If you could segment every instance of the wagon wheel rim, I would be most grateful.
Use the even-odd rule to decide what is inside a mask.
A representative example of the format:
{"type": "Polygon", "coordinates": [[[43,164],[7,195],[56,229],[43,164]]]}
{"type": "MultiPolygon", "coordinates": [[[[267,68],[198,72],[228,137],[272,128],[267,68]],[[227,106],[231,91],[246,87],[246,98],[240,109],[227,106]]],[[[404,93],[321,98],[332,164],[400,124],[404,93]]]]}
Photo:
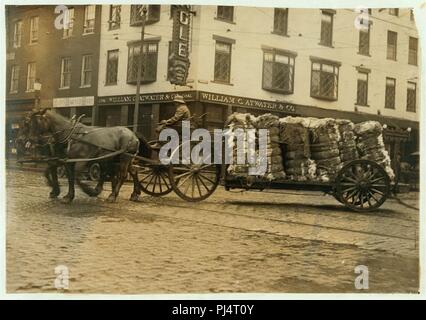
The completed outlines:
{"type": "Polygon", "coordinates": [[[219,184],[220,174],[220,170],[218,166],[214,164],[192,164],[190,165],[171,165],[169,169],[172,187],[176,194],[184,200],[194,202],[203,200],[209,197],[215,190],[219,184]]]}
{"type": "Polygon", "coordinates": [[[161,166],[149,166],[141,168],[138,172],[139,182],[141,188],[143,192],[154,197],[158,197],[166,195],[173,190],[168,174],[167,169],[161,166]]]}
{"type": "Polygon", "coordinates": [[[98,181],[100,179],[101,175],[101,169],[99,164],[97,163],[94,164],[90,166],[89,176],[92,181],[98,181]]]}
{"type": "Polygon", "coordinates": [[[390,191],[390,179],[383,167],[372,161],[366,160],[354,160],[343,167],[340,171],[336,179],[336,192],[335,197],[346,206],[356,211],[371,211],[377,209],[384,203],[388,196],[390,191]]]}

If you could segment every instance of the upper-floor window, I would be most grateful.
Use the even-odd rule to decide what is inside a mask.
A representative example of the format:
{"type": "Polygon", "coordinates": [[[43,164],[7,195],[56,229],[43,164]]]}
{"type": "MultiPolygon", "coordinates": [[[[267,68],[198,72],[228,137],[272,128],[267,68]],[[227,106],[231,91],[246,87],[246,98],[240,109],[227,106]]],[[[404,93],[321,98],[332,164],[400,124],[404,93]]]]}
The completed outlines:
{"type": "Polygon", "coordinates": [[[263,57],[263,71],[262,88],[266,90],[275,91],[283,93],[292,93],[293,91],[294,77],[295,53],[285,51],[273,50],[264,50],[263,57]]]}
{"type": "Polygon", "coordinates": [[[35,16],[30,18],[30,38],[29,42],[30,44],[34,44],[38,42],[39,28],[39,17],[37,16],[35,16]]]}
{"type": "MultiPolygon", "coordinates": [[[[158,52],[158,41],[144,41],[143,45],[142,66],[141,64],[142,70],[141,82],[145,83],[154,82],[156,81],[157,72],[158,52]]],[[[140,42],[135,42],[129,45],[128,65],[127,76],[127,83],[136,83],[137,81],[138,70],[140,53],[140,42]]]]}
{"type": "Polygon", "coordinates": [[[410,21],[414,21],[414,10],[412,9],[410,9],[410,21]]]}
{"type": "Polygon", "coordinates": [[[93,66],[92,65],[93,56],[91,55],[83,55],[82,60],[81,79],[81,87],[89,87],[91,86],[93,66]]]}
{"type": "Polygon", "coordinates": [[[106,80],[106,84],[109,85],[117,84],[118,66],[119,50],[117,49],[115,50],[111,50],[107,52],[107,61],[106,80]]]}
{"type": "Polygon", "coordinates": [[[234,18],[234,7],[232,6],[217,6],[217,19],[230,22],[233,22],[234,18]]]}
{"type": "Polygon", "coordinates": [[[274,33],[282,35],[287,35],[288,31],[288,8],[275,8],[274,11],[274,33]]]}
{"type": "Polygon", "coordinates": [[[84,17],[83,34],[87,34],[92,33],[95,31],[95,24],[96,10],[96,6],[94,5],[86,5],[85,8],[84,17]]]}
{"type": "Polygon", "coordinates": [[[216,41],[215,48],[214,76],[214,81],[228,83],[230,83],[231,64],[231,60],[232,44],[227,42],[220,41],[216,41]]]}
{"type": "Polygon", "coordinates": [[[413,37],[409,37],[409,48],[408,63],[412,65],[417,65],[418,47],[418,39],[413,37]]]}
{"type": "Polygon", "coordinates": [[[112,30],[120,28],[121,18],[121,5],[110,5],[109,20],[109,30],[112,30]]]}
{"type": "Polygon", "coordinates": [[[13,42],[13,46],[14,48],[18,48],[21,46],[22,36],[22,21],[20,20],[18,21],[16,21],[14,25],[13,42]]]}
{"type": "Polygon", "coordinates": [[[394,16],[398,16],[399,14],[399,9],[397,8],[390,8],[389,10],[389,14],[394,16]]]}
{"type": "Polygon", "coordinates": [[[406,110],[409,112],[416,112],[416,83],[414,82],[408,82],[407,85],[407,101],[406,110]]]}
{"type": "Polygon", "coordinates": [[[363,70],[359,70],[358,72],[357,87],[357,100],[356,104],[362,106],[367,106],[368,104],[368,72],[363,70]]]}
{"type": "MultiPolygon", "coordinates": [[[[146,20],[146,24],[151,24],[160,21],[161,5],[148,5],[147,7],[146,20]]],[[[141,24],[142,22],[143,10],[142,10],[144,5],[131,5],[131,9],[130,24],[132,26],[137,26],[141,24]]]]}
{"type": "Polygon", "coordinates": [[[397,33],[392,31],[388,31],[387,38],[387,59],[392,60],[396,60],[397,58],[397,33]]]}
{"type": "Polygon", "coordinates": [[[20,70],[20,66],[16,65],[13,65],[11,68],[10,88],[9,92],[12,93],[17,93],[19,88],[19,80],[20,70]]]}
{"type": "Polygon", "coordinates": [[[395,109],[395,93],[396,83],[396,79],[388,77],[386,77],[386,81],[385,100],[385,108],[391,109],[395,109]]]}
{"type": "Polygon", "coordinates": [[[323,45],[328,46],[332,46],[333,32],[333,27],[334,11],[328,10],[322,10],[321,13],[321,33],[320,44],[323,45]]]}
{"type": "Polygon", "coordinates": [[[337,100],[338,96],[338,87],[339,71],[340,63],[316,58],[311,58],[312,63],[311,70],[311,96],[317,98],[322,99],[333,100],[337,100]]]}
{"type": "Polygon", "coordinates": [[[60,88],[64,89],[69,88],[70,88],[71,80],[71,58],[69,57],[63,57],[61,61],[61,69],[60,88]]]}
{"type": "Polygon", "coordinates": [[[64,16],[64,21],[63,38],[67,38],[72,36],[73,35],[74,21],[74,8],[67,8],[69,9],[65,11],[64,16]]]}
{"type": "Polygon", "coordinates": [[[370,43],[370,24],[367,20],[367,24],[366,25],[362,24],[360,29],[359,32],[359,54],[365,55],[369,55],[370,43]]]}
{"type": "Polygon", "coordinates": [[[33,91],[34,91],[34,85],[36,78],[36,63],[34,62],[30,62],[27,66],[27,82],[26,91],[30,92],[33,91]]]}

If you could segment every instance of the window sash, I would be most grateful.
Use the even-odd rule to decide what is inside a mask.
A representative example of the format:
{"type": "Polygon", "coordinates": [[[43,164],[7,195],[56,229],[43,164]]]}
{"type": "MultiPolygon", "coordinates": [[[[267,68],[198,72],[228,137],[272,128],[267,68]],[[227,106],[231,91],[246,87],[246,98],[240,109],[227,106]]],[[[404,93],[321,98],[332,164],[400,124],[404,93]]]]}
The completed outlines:
{"type": "Polygon", "coordinates": [[[416,112],[416,83],[410,82],[408,82],[407,89],[407,100],[406,111],[411,112],[416,112]]]}
{"type": "MultiPolygon", "coordinates": [[[[150,24],[156,22],[160,20],[161,6],[162,5],[148,5],[147,8],[146,23],[150,24]]],[[[130,25],[134,26],[140,24],[142,21],[142,10],[143,5],[131,5],[130,25]]]]}
{"type": "Polygon", "coordinates": [[[13,65],[11,71],[11,76],[10,89],[10,93],[14,93],[18,92],[19,83],[19,79],[20,67],[17,65],[13,65]]]}
{"type": "Polygon", "coordinates": [[[294,57],[280,53],[272,52],[264,52],[263,71],[262,87],[266,90],[277,91],[285,93],[293,93],[294,64],[294,57]]]}
{"type": "Polygon", "coordinates": [[[119,50],[109,50],[107,54],[107,67],[106,84],[115,84],[117,83],[118,69],[119,50]]]}
{"type": "Polygon", "coordinates": [[[230,83],[231,54],[231,44],[223,42],[216,41],[215,52],[214,76],[215,81],[230,83]]]}
{"type": "Polygon", "coordinates": [[[110,5],[109,27],[110,30],[112,30],[120,28],[121,18],[121,5],[110,5]]]}
{"type": "Polygon", "coordinates": [[[27,91],[32,91],[34,90],[34,86],[36,75],[36,64],[34,63],[28,63],[27,70],[27,91]]]}
{"type": "Polygon", "coordinates": [[[95,5],[94,5],[86,5],[85,7],[85,11],[84,26],[83,33],[85,34],[89,33],[93,33],[95,28],[96,7],[95,5]]]}
{"type": "Polygon", "coordinates": [[[321,25],[321,37],[320,44],[328,46],[332,46],[332,36],[333,20],[333,14],[324,12],[322,12],[321,25]]]}
{"type": "Polygon", "coordinates": [[[418,39],[413,37],[409,37],[409,53],[408,58],[409,56],[408,63],[412,65],[417,65],[418,47],[418,39]]]}
{"type": "Polygon", "coordinates": [[[398,16],[399,14],[399,9],[397,8],[389,8],[389,14],[391,15],[398,16]]]}
{"type": "MultiPolygon", "coordinates": [[[[142,71],[141,82],[146,83],[151,82],[155,82],[157,74],[158,52],[158,42],[146,42],[145,40],[143,47],[143,53],[141,65],[142,67],[142,71]]],[[[127,82],[132,83],[137,82],[138,65],[138,61],[140,54],[140,44],[136,44],[129,47],[128,67],[127,76],[127,82]]]]}
{"type": "Polygon", "coordinates": [[[288,9],[276,8],[274,10],[274,32],[279,34],[286,35],[287,35],[288,29],[288,9]]]}
{"type": "Polygon", "coordinates": [[[16,49],[17,48],[21,46],[22,36],[22,21],[16,21],[14,25],[14,32],[13,45],[16,49]]]}
{"type": "Polygon", "coordinates": [[[396,60],[397,56],[397,33],[392,31],[388,31],[387,42],[387,59],[394,60],[396,60]]]}
{"type": "Polygon", "coordinates": [[[363,72],[359,72],[358,74],[357,87],[357,105],[366,106],[368,105],[368,73],[363,72]]]}
{"type": "Polygon", "coordinates": [[[81,82],[81,86],[83,87],[87,87],[91,86],[92,70],[92,55],[84,55],[82,59],[82,67],[81,82]]]}
{"type": "Polygon", "coordinates": [[[63,35],[64,38],[71,37],[73,33],[74,21],[74,8],[69,8],[69,9],[65,11],[63,35]]]}
{"type": "Polygon", "coordinates": [[[234,11],[234,7],[232,6],[217,6],[217,18],[222,20],[231,21],[232,23],[233,19],[234,11]]]}
{"type": "Polygon", "coordinates": [[[68,58],[63,58],[61,62],[61,75],[60,88],[68,88],[70,87],[71,79],[71,58],[67,57],[68,58]]]}
{"type": "Polygon", "coordinates": [[[338,96],[338,86],[339,68],[338,66],[329,64],[316,62],[312,62],[311,79],[311,96],[321,98],[332,100],[337,100],[338,96]]]}
{"type": "Polygon", "coordinates": [[[359,53],[365,55],[369,55],[370,43],[370,28],[368,25],[368,29],[364,30],[365,29],[361,29],[359,32],[359,53]]]}
{"type": "Polygon", "coordinates": [[[37,15],[36,17],[32,17],[30,20],[30,44],[36,43],[38,40],[39,19],[39,18],[37,15]]]}
{"type": "Polygon", "coordinates": [[[386,83],[385,102],[385,108],[391,109],[395,109],[395,92],[396,80],[392,78],[386,78],[386,83]]]}

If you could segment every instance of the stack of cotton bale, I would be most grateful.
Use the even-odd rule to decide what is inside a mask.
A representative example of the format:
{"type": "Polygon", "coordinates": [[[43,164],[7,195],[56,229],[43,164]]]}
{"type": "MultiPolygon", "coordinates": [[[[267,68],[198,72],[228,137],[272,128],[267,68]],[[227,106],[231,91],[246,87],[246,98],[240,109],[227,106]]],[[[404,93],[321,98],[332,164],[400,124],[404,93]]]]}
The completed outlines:
{"type": "Polygon", "coordinates": [[[319,181],[325,182],[329,182],[330,180],[334,180],[338,172],[342,167],[342,163],[339,150],[340,133],[335,119],[329,118],[325,118],[323,119],[318,119],[310,121],[311,143],[311,156],[313,160],[315,160],[317,167],[317,177],[319,181]]]}
{"type": "Polygon", "coordinates": [[[337,119],[336,122],[339,130],[340,136],[339,146],[340,158],[344,166],[348,162],[359,158],[356,143],[356,137],[354,131],[354,127],[355,127],[354,123],[349,120],[343,119],[337,119]]]}
{"type": "MultiPolygon", "coordinates": [[[[255,166],[248,163],[248,156],[255,156],[255,148],[249,148],[249,142],[247,133],[248,129],[256,129],[256,117],[248,113],[233,113],[228,118],[226,122],[226,127],[234,133],[233,135],[228,135],[225,142],[227,145],[227,150],[232,150],[232,163],[228,167],[227,171],[230,175],[247,178],[249,175],[249,170],[250,166],[255,166]],[[243,160],[243,163],[238,164],[237,159],[243,160]],[[241,139],[241,144],[237,143],[237,139],[241,139]]],[[[255,147],[255,140],[254,145],[255,147]]]]}
{"type": "Polygon", "coordinates": [[[357,148],[360,155],[362,159],[372,160],[383,166],[385,170],[389,176],[392,181],[395,177],[394,173],[391,167],[391,161],[387,151],[385,149],[382,132],[383,131],[382,127],[380,123],[376,121],[366,121],[355,125],[354,130],[357,137],[357,148]]]}
{"type": "Polygon", "coordinates": [[[279,137],[280,143],[282,143],[285,150],[284,155],[284,168],[287,175],[292,180],[298,181],[315,180],[316,176],[316,170],[317,170],[315,162],[310,157],[310,142],[308,125],[305,118],[297,117],[289,117],[291,116],[279,119],[280,125],[280,133],[279,137]]]}
{"type": "Polygon", "coordinates": [[[258,130],[264,129],[268,130],[266,150],[266,158],[262,155],[260,143],[263,141],[259,139],[259,148],[257,153],[260,164],[267,164],[265,178],[269,180],[283,179],[287,176],[284,171],[282,154],[281,149],[279,136],[280,132],[279,125],[280,127],[279,117],[271,114],[264,114],[257,117],[257,121],[256,126],[258,130]]]}

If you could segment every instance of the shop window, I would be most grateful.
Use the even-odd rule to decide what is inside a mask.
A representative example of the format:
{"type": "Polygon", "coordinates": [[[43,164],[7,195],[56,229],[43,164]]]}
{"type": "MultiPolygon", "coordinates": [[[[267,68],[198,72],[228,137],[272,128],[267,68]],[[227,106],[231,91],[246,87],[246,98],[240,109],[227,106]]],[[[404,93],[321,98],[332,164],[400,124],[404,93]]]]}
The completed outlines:
{"type": "Polygon", "coordinates": [[[275,91],[283,93],[293,93],[294,74],[295,54],[282,51],[272,50],[265,50],[263,56],[263,76],[262,87],[264,90],[275,91]]]}
{"type": "Polygon", "coordinates": [[[407,103],[406,110],[409,112],[416,112],[416,83],[412,82],[408,82],[407,87],[407,103]]]}
{"type": "Polygon", "coordinates": [[[391,109],[395,109],[395,95],[396,79],[387,77],[386,80],[385,102],[385,108],[391,109]]]}
{"type": "MultiPolygon", "coordinates": [[[[155,82],[157,74],[158,48],[158,42],[150,42],[144,41],[143,47],[142,66],[142,73],[141,82],[144,83],[155,82]]],[[[127,83],[136,84],[137,80],[138,68],[138,61],[140,54],[140,42],[133,42],[129,47],[128,63],[127,78],[127,83]]]]}
{"type": "Polygon", "coordinates": [[[71,108],[67,107],[63,107],[65,108],[55,108],[54,110],[58,113],[66,118],[71,118],[71,108]]]}
{"type": "Polygon", "coordinates": [[[282,35],[287,35],[288,29],[288,8],[282,9],[284,8],[275,8],[274,11],[274,33],[282,35]]]}
{"type": "Polygon", "coordinates": [[[339,69],[340,63],[334,62],[325,62],[321,60],[313,59],[311,67],[311,96],[316,98],[330,100],[337,100],[338,96],[338,89],[339,69]]]}

